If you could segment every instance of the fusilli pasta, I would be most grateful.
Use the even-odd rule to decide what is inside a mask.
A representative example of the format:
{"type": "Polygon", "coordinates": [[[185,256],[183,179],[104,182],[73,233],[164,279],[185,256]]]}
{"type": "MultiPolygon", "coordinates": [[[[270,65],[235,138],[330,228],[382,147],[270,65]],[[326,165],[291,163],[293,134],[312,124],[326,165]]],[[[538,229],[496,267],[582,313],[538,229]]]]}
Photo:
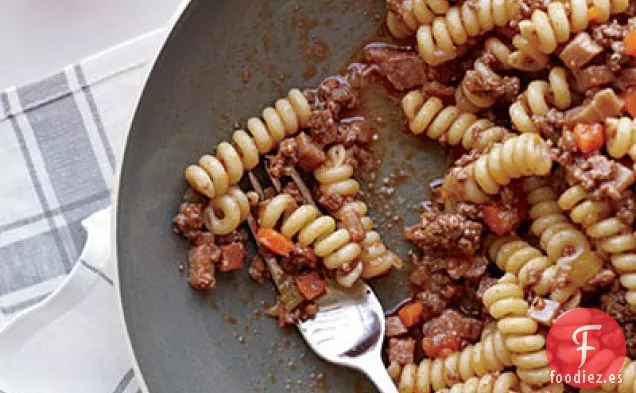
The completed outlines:
{"type": "Polygon", "coordinates": [[[282,220],[280,227],[281,234],[291,240],[296,236],[299,243],[304,246],[312,246],[317,256],[323,258],[323,264],[330,270],[339,269],[342,265],[355,261],[360,255],[362,251],[360,246],[356,243],[351,241],[351,236],[348,230],[343,228],[337,230],[335,219],[329,216],[321,215],[317,208],[310,204],[303,205],[294,209],[295,201],[291,195],[283,193],[276,196],[263,206],[258,217],[259,225],[263,228],[274,228],[282,220]]]}
{"type": "Polygon", "coordinates": [[[397,38],[405,38],[414,34],[418,27],[423,24],[428,24],[432,23],[436,15],[442,15],[447,12],[449,8],[449,4],[448,0],[405,0],[398,4],[401,9],[396,13],[390,9],[387,15],[387,26],[391,34],[397,38]]]}
{"type": "Polygon", "coordinates": [[[429,64],[435,66],[457,57],[457,46],[465,45],[470,37],[475,37],[491,30],[496,26],[504,26],[519,13],[521,2],[517,0],[505,0],[501,1],[489,0],[479,0],[477,5],[467,2],[459,6],[453,6],[448,9],[443,17],[438,15],[431,23],[421,25],[417,31],[417,43],[420,56],[429,64]]]}
{"type": "Polygon", "coordinates": [[[512,362],[517,368],[516,372],[522,382],[534,386],[542,386],[550,383],[550,370],[545,349],[546,337],[538,331],[538,323],[526,315],[530,306],[524,298],[524,291],[518,283],[515,275],[507,273],[498,283],[486,290],[483,296],[483,304],[494,319],[498,320],[497,328],[504,338],[505,345],[512,355],[512,362]]]}
{"type": "MultiPolygon", "coordinates": [[[[357,274],[366,279],[384,274],[392,267],[402,267],[402,261],[398,256],[388,249],[381,239],[380,234],[373,230],[373,222],[367,215],[368,209],[365,203],[355,200],[347,203],[333,214],[339,221],[347,211],[352,211],[359,217],[365,231],[364,238],[359,242],[363,252],[360,257],[363,265],[362,269],[355,269],[349,274],[337,276],[338,281],[345,284],[352,281],[353,275],[357,274]]],[[[314,176],[318,182],[320,190],[324,194],[330,193],[348,197],[355,197],[359,190],[359,184],[353,177],[353,168],[347,160],[346,151],[343,145],[334,145],[327,151],[327,160],[318,168],[314,172],[314,176]]]]}
{"type": "Polygon", "coordinates": [[[530,82],[526,91],[517,101],[510,106],[509,112],[511,120],[516,129],[523,133],[537,133],[539,132],[532,118],[533,115],[546,115],[549,111],[551,106],[548,102],[553,102],[555,107],[560,110],[564,110],[570,107],[572,100],[570,89],[567,80],[567,74],[565,68],[561,67],[555,67],[550,71],[548,81],[538,80],[530,82]],[[550,101],[546,100],[548,96],[552,99],[550,101]]]}
{"type": "Polygon", "coordinates": [[[505,344],[501,333],[497,330],[476,344],[468,346],[459,352],[456,352],[445,358],[425,359],[417,365],[409,364],[402,367],[397,384],[401,393],[427,393],[431,391],[440,391],[461,382],[466,382],[475,377],[482,377],[488,373],[497,372],[512,364],[511,354],[505,344]]]}
{"type": "Polygon", "coordinates": [[[279,99],[273,107],[264,108],[262,115],[262,120],[256,117],[248,119],[247,126],[249,133],[243,130],[236,130],[232,137],[234,143],[220,142],[216,149],[216,155],[203,155],[197,165],[189,165],[185,171],[185,178],[193,189],[210,198],[214,198],[225,194],[229,186],[236,184],[240,181],[245,171],[251,170],[259,164],[260,156],[269,152],[286,136],[293,135],[303,128],[307,127],[311,112],[309,103],[299,89],[291,89],[286,98],[279,99]]]}
{"type": "Polygon", "coordinates": [[[490,151],[479,156],[479,158],[465,167],[453,168],[446,177],[443,186],[445,190],[458,199],[478,203],[486,203],[489,199],[489,195],[497,194],[502,186],[507,185],[511,180],[525,176],[549,174],[552,164],[548,146],[542,138],[535,134],[524,134],[509,139],[503,143],[495,143],[490,151]]]}
{"type": "Polygon", "coordinates": [[[550,1],[546,11],[539,9],[534,10],[530,18],[519,22],[520,34],[514,37],[513,44],[517,49],[511,56],[510,63],[516,68],[527,71],[536,71],[546,67],[548,62],[548,55],[555,52],[558,45],[567,42],[573,33],[585,30],[588,26],[590,19],[588,15],[590,9],[593,5],[597,14],[594,21],[601,23],[607,22],[612,14],[624,12],[629,5],[629,0],[596,0],[590,3],[586,0],[569,0],[565,1],[550,1]]]}
{"type": "Polygon", "coordinates": [[[409,122],[409,127],[412,132],[417,135],[424,133],[430,138],[452,146],[459,145],[468,150],[475,149],[481,151],[494,144],[514,135],[505,128],[496,126],[489,120],[478,117],[471,113],[464,113],[454,106],[444,106],[440,98],[432,97],[426,100],[419,91],[415,90],[408,93],[402,100],[402,108],[409,122]]]}
{"type": "Polygon", "coordinates": [[[581,186],[577,185],[570,188],[563,193],[558,201],[560,207],[569,212],[572,221],[583,226],[588,236],[595,241],[598,249],[610,255],[612,265],[619,271],[621,284],[628,290],[626,297],[630,305],[636,305],[636,237],[632,228],[617,217],[611,217],[612,211],[608,201],[596,201],[589,199],[581,186]]]}
{"type": "Polygon", "coordinates": [[[475,377],[470,379],[464,383],[459,383],[454,385],[449,389],[444,389],[439,392],[442,393],[472,393],[476,392],[485,393],[509,393],[518,384],[518,380],[514,373],[510,372],[506,372],[499,375],[487,374],[480,378],[475,377]]]}
{"type": "Polygon", "coordinates": [[[621,118],[607,118],[605,124],[605,131],[607,140],[606,145],[608,153],[613,157],[618,159],[628,155],[634,160],[636,160],[636,125],[635,121],[627,117],[623,117],[621,118]]]}
{"type": "Polygon", "coordinates": [[[224,195],[217,196],[210,201],[204,212],[206,225],[210,231],[216,235],[224,235],[228,234],[238,227],[246,219],[250,212],[250,206],[249,201],[245,193],[237,187],[231,186],[224,195]]]}
{"type": "Polygon", "coordinates": [[[622,376],[622,383],[607,383],[595,388],[581,389],[581,393],[608,393],[612,392],[627,393],[636,393],[636,361],[631,360],[629,357],[626,357],[619,372],[622,376]]]}

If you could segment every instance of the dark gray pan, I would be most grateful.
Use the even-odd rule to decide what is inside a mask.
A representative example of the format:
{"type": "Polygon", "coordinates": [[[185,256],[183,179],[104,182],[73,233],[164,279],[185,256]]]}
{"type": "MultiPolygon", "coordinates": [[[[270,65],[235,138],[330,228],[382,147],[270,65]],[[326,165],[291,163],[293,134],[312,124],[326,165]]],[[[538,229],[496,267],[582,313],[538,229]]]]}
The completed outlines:
{"type": "MultiPolygon", "coordinates": [[[[263,303],[271,303],[274,295],[270,285],[259,286],[251,282],[244,271],[220,276],[216,292],[206,294],[196,293],[188,287],[186,278],[178,274],[177,265],[185,262],[187,243],[171,231],[170,220],[176,210],[185,187],[181,172],[187,163],[195,162],[202,153],[210,152],[219,141],[229,139],[235,121],[242,124],[291,88],[315,86],[322,77],[338,72],[351,56],[381,25],[384,13],[382,0],[332,1],[245,0],[205,1],[192,2],[178,21],[152,72],[139,105],[128,141],[120,181],[117,218],[118,269],[125,321],[140,370],[150,391],[171,393],[298,392],[326,391],[342,393],[374,391],[357,373],[326,364],[308,350],[293,328],[279,329],[274,320],[262,315],[263,303]],[[315,42],[324,42],[330,51],[324,60],[306,55],[315,42]],[[317,74],[309,78],[302,74],[315,65],[317,74]],[[242,74],[244,69],[250,73],[246,83],[242,74]],[[318,374],[324,374],[324,381],[315,381],[318,374]]],[[[381,176],[401,167],[410,170],[414,180],[401,186],[381,214],[374,211],[377,224],[388,243],[405,257],[407,248],[401,239],[401,225],[389,228],[387,214],[413,217],[413,204],[425,198],[425,183],[441,172],[443,161],[438,150],[401,134],[397,121],[389,121],[380,131],[377,153],[382,162],[381,176]]],[[[400,300],[407,291],[403,275],[397,273],[375,286],[386,307],[400,300]]],[[[378,115],[394,119],[399,111],[394,104],[373,104],[378,115]]]]}

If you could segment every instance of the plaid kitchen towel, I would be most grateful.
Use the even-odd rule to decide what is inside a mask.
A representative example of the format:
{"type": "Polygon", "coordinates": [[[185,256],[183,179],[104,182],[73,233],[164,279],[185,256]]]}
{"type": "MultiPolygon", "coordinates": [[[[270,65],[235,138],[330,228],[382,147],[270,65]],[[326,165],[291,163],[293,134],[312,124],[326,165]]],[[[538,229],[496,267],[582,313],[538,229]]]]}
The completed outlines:
{"type": "Polygon", "coordinates": [[[90,215],[109,206],[111,202],[111,189],[134,110],[150,68],[166,35],[162,28],[82,61],[44,79],[0,93],[0,248],[0,393],[63,392],[133,392],[137,390],[119,314],[108,250],[110,246],[109,214],[106,209],[82,223],[90,215]]]}

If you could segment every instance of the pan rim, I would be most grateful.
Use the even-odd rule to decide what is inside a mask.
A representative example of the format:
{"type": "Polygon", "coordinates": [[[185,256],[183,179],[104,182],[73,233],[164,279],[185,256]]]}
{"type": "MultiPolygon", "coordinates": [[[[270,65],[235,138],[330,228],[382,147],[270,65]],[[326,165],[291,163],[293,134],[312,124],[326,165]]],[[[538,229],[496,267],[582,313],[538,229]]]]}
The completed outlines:
{"type": "Polygon", "coordinates": [[[144,378],[140,368],[126,320],[126,314],[123,307],[122,290],[119,267],[118,248],[118,222],[119,200],[123,168],[132,130],[138,110],[149,80],[158,60],[162,55],[166,45],[170,37],[174,32],[177,25],[185,13],[186,10],[195,0],[182,0],[172,15],[164,25],[164,37],[161,38],[162,43],[157,55],[152,61],[149,74],[143,85],[139,98],[135,105],[135,113],[132,119],[124,145],[122,155],[117,167],[115,179],[112,191],[112,199],[113,201],[111,213],[111,257],[114,264],[114,276],[115,290],[117,298],[118,311],[125,337],[127,351],[130,356],[132,369],[139,385],[140,390],[144,393],[149,393],[149,389],[144,378]]]}

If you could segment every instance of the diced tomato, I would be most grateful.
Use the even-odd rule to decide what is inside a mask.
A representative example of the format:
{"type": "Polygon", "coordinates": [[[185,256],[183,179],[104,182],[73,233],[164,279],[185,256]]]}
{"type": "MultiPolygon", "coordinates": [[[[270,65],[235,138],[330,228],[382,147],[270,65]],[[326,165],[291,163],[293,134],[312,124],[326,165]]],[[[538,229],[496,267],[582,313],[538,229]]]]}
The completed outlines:
{"type": "Polygon", "coordinates": [[[636,30],[630,30],[624,39],[624,47],[625,53],[632,56],[636,56],[636,30]]]}
{"type": "Polygon", "coordinates": [[[512,217],[513,213],[505,210],[502,206],[496,205],[487,205],[482,208],[483,217],[484,221],[491,231],[498,235],[503,235],[511,232],[520,221],[517,217],[512,217]]]}
{"type": "Polygon", "coordinates": [[[604,144],[604,126],[601,124],[595,123],[597,124],[578,124],[575,126],[573,131],[574,135],[574,139],[577,146],[583,153],[590,153],[601,149],[604,144]]]}
{"type": "Polygon", "coordinates": [[[257,233],[256,237],[258,242],[273,252],[279,255],[285,256],[289,256],[290,252],[294,251],[294,243],[290,240],[278,232],[272,229],[268,228],[260,228],[257,233]]]}
{"type": "Polygon", "coordinates": [[[408,328],[414,326],[419,323],[422,317],[423,311],[423,307],[422,303],[418,302],[413,302],[405,305],[398,311],[398,315],[403,324],[408,328]]]}
{"type": "Polygon", "coordinates": [[[314,300],[320,297],[325,294],[327,286],[327,281],[320,277],[317,272],[310,272],[295,277],[296,285],[299,291],[306,300],[314,300]]]}
{"type": "Polygon", "coordinates": [[[459,350],[461,346],[461,338],[457,332],[453,331],[448,334],[435,335],[434,337],[426,337],[422,339],[421,344],[424,351],[429,358],[445,357],[459,350]]]}
{"type": "Polygon", "coordinates": [[[622,94],[621,97],[623,100],[625,104],[625,108],[632,118],[636,118],[636,89],[629,89],[629,90],[622,94]]]}

